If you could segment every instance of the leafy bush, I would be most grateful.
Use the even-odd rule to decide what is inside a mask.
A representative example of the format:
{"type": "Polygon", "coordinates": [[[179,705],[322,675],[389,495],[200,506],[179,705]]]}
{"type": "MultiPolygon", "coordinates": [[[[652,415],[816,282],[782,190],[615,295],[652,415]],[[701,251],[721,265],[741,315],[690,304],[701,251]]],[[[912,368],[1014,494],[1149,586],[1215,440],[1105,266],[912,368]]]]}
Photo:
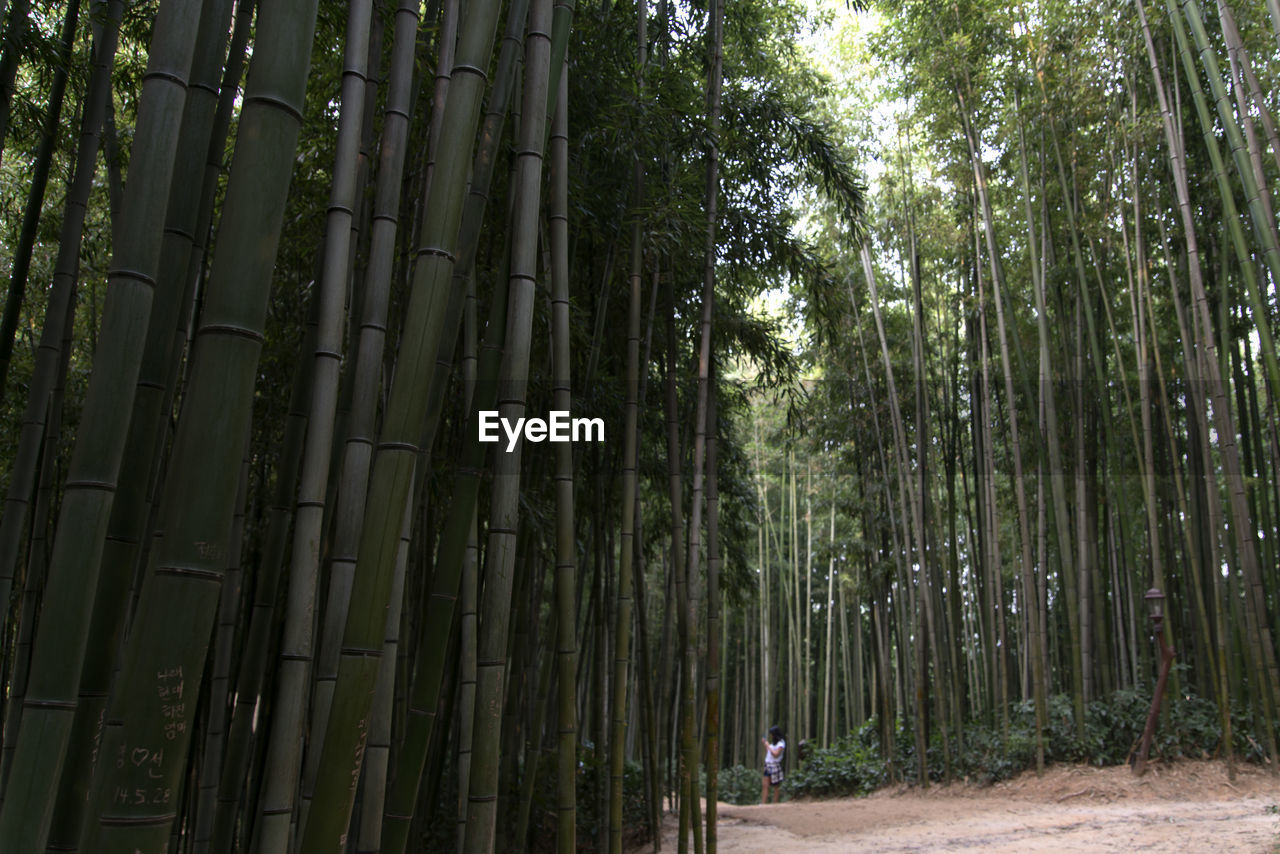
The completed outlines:
{"type": "MultiPolygon", "coordinates": [[[[578,851],[599,850],[602,840],[608,835],[608,814],[601,815],[597,792],[599,784],[607,787],[610,770],[608,753],[596,751],[590,744],[578,748],[578,772],[576,780],[576,822],[578,851]]],[[[556,830],[556,755],[548,751],[541,758],[531,817],[531,837],[528,850],[535,852],[550,852],[555,850],[556,830]]],[[[623,787],[623,848],[634,847],[648,840],[648,825],[645,802],[643,770],[639,763],[629,761],[624,764],[623,787]]]]}
{"type": "MultiPolygon", "coordinates": [[[[1184,756],[1194,758],[1207,758],[1221,752],[1221,728],[1218,708],[1211,700],[1192,695],[1170,707],[1168,721],[1157,728],[1152,750],[1154,754],[1184,756]]],[[[1233,753],[1250,761],[1262,761],[1262,755],[1257,755],[1249,737],[1250,727],[1238,709],[1231,709],[1233,753]]]]}
{"type": "MultiPolygon", "coordinates": [[[[1124,764],[1138,747],[1150,705],[1149,691],[1125,689],[1087,704],[1082,735],[1077,731],[1071,699],[1065,695],[1052,696],[1047,702],[1044,741],[1045,762],[1086,763],[1100,766],[1124,764]]],[[[873,720],[826,748],[814,749],[807,760],[784,783],[784,793],[792,796],[835,797],[865,794],[888,782],[888,764],[880,749],[878,724],[873,720]]],[[[950,739],[952,776],[989,785],[1034,767],[1036,752],[1034,702],[1026,701],[1012,705],[1007,739],[996,724],[971,721],[958,736],[953,732],[950,739]]],[[[1181,696],[1166,696],[1162,718],[1151,747],[1151,756],[1206,758],[1221,754],[1221,728],[1216,704],[1194,695],[1181,696]]],[[[899,720],[894,761],[904,780],[914,783],[919,775],[914,734],[907,722],[899,720]]],[[[1249,737],[1247,719],[1234,709],[1232,715],[1233,748],[1236,755],[1258,762],[1257,738],[1249,737]]],[[[927,747],[926,768],[931,781],[944,779],[945,756],[939,731],[933,732],[927,747]]]]}
{"type": "MultiPolygon", "coordinates": [[[[759,803],[761,788],[761,773],[760,769],[746,767],[741,764],[720,769],[717,779],[717,800],[736,805],[747,805],[759,803]]],[[[704,773],[702,791],[705,796],[705,775],[704,773]]]]}
{"type": "Polygon", "coordinates": [[[1034,763],[1035,751],[1034,738],[1025,736],[1021,732],[1012,730],[1007,744],[1002,740],[998,729],[981,726],[971,726],[966,730],[963,750],[959,752],[953,764],[953,773],[963,778],[967,778],[983,784],[989,784],[1011,777],[1024,767],[1028,767],[1034,763]]]}
{"type": "MultiPolygon", "coordinates": [[[[1096,700],[1088,704],[1086,710],[1085,730],[1086,736],[1085,759],[1091,764],[1101,766],[1124,764],[1140,741],[1150,707],[1151,697],[1130,689],[1124,689],[1115,692],[1104,700],[1096,700]]],[[[1170,710],[1178,703],[1170,703],[1170,710]]]]}
{"type": "Polygon", "coordinates": [[[874,722],[865,725],[858,731],[842,738],[830,747],[812,749],[808,759],[788,776],[783,785],[783,793],[789,796],[834,797],[867,794],[887,782],[888,777],[874,732],[874,722]]]}

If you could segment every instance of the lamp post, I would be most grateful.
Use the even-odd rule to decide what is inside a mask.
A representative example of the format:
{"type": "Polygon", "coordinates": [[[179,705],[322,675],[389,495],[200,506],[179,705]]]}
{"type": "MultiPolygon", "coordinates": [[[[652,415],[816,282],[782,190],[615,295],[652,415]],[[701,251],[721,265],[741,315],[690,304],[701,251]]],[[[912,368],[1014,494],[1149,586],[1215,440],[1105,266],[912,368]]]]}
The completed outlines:
{"type": "Polygon", "coordinates": [[[1146,592],[1144,598],[1148,605],[1152,624],[1161,650],[1161,663],[1150,709],[1137,756],[1133,765],[1133,772],[1139,776],[1143,775],[1170,668],[1175,655],[1173,648],[1166,641],[1163,630],[1163,603],[1165,596],[1160,589],[1153,587],[1146,592]]]}

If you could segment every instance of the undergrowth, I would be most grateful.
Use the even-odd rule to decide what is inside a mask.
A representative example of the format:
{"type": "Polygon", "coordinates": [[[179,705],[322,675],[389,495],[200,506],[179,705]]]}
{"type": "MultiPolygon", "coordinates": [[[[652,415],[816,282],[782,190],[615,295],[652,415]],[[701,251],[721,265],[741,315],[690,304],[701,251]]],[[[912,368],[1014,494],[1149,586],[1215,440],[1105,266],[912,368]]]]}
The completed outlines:
{"type": "MultiPolygon", "coordinates": [[[[1083,733],[1076,730],[1070,697],[1056,694],[1047,704],[1044,750],[1046,763],[1086,763],[1097,766],[1122,765],[1136,751],[1150,704],[1150,693],[1122,689],[1087,705],[1083,733]]],[[[807,759],[789,774],[782,787],[785,797],[836,797],[866,794],[891,781],[891,769],[881,748],[878,722],[874,718],[826,748],[811,748],[807,759]]],[[[1036,753],[1034,704],[1028,700],[1011,706],[1008,738],[1003,737],[1000,722],[971,722],[959,736],[950,732],[951,777],[987,784],[1006,779],[1035,766],[1036,753]]],[[[1221,729],[1216,706],[1209,700],[1192,695],[1167,698],[1150,750],[1151,758],[1212,758],[1221,754],[1221,729]]],[[[900,720],[895,735],[894,765],[898,777],[914,785],[919,775],[914,733],[900,720]]],[[[1232,740],[1235,755],[1248,761],[1260,761],[1255,738],[1250,737],[1242,716],[1232,711],[1232,740]]],[[[942,781],[946,771],[941,734],[935,728],[927,748],[926,765],[930,781],[942,781]]],[[[754,797],[733,803],[758,803],[759,780],[754,797]]]]}

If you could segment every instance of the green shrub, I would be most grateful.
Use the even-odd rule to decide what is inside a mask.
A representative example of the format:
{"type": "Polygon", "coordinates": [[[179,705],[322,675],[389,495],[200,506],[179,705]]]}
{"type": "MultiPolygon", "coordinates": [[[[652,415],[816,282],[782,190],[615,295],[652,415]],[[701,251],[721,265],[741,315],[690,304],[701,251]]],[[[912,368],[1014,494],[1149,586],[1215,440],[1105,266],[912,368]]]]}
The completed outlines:
{"type": "MultiPolygon", "coordinates": [[[[1057,694],[1047,701],[1043,752],[1047,763],[1087,763],[1099,766],[1124,764],[1138,747],[1150,705],[1149,689],[1125,689],[1087,704],[1082,736],[1077,730],[1071,698],[1057,694]]],[[[873,720],[826,748],[814,749],[807,760],[784,782],[784,793],[795,796],[834,797],[865,794],[888,782],[888,766],[880,748],[878,724],[873,720]]],[[[1012,704],[1007,739],[998,724],[980,721],[967,723],[962,733],[950,733],[951,776],[989,785],[1034,767],[1036,751],[1034,703],[1027,701],[1012,704]]],[[[1165,697],[1164,711],[1151,748],[1152,757],[1210,758],[1221,754],[1221,730],[1217,706],[1208,699],[1188,695],[1165,697]]],[[[917,783],[918,767],[914,733],[907,721],[897,721],[895,763],[904,781],[917,783]]],[[[1236,710],[1232,712],[1233,748],[1237,756],[1259,762],[1257,737],[1249,738],[1250,720],[1236,710]]],[[[945,757],[940,732],[934,731],[927,746],[926,769],[931,781],[944,779],[945,757]]]]}
{"type": "MultiPolygon", "coordinates": [[[[1152,752],[1162,755],[1186,756],[1192,758],[1206,758],[1221,752],[1221,728],[1218,708],[1211,700],[1191,695],[1172,705],[1167,718],[1157,729],[1152,752]]],[[[1251,761],[1261,761],[1262,757],[1256,754],[1249,740],[1250,726],[1243,715],[1232,709],[1232,740],[1234,753],[1251,761]]]]}
{"type": "MultiPolygon", "coordinates": [[[[578,851],[599,850],[601,842],[608,835],[608,814],[601,815],[597,785],[608,785],[609,754],[595,751],[590,744],[578,748],[578,772],[576,780],[576,822],[578,851]]],[[[550,852],[555,850],[556,831],[557,763],[555,752],[545,752],[541,757],[532,808],[529,850],[533,852],[550,852]]],[[[645,801],[643,770],[639,763],[629,761],[624,764],[623,789],[623,848],[635,847],[649,839],[645,801]]]]}
{"type": "Polygon", "coordinates": [[[869,723],[859,730],[842,738],[830,747],[812,749],[806,761],[789,775],[783,784],[783,793],[789,796],[812,797],[834,797],[867,794],[887,782],[888,776],[879,750],[878,739],[868,739],[867,731],[874,732],[874,723],[869,723]]]}
{"type": "MultiPolygon", "coordinates": [[[[759,803],[761,788],[761,770],[740,765],[720,769],[717,779],[717,800],[736,805],[747,805],[759,803]]],[[[703,793],[705,796],[705,774],[703,780],[703,793]]]]}

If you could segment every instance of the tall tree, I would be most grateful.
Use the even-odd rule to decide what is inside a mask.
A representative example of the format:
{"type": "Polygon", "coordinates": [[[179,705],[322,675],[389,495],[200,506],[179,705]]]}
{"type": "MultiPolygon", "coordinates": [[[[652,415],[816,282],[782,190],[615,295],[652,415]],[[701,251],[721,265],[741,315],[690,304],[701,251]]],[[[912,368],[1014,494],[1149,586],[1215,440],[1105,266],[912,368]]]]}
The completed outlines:
{"type": "Polygon", "coordinates": [[[104,757],[130,756],[128,762],[99,761],[95,773],[92,815],[82,844],[91,851],[158,850],[167,845],[194,727],[195,699],[199,694],[224,569],[239,472],[220,461],[241,452],[249,432],[254,384],[271,281],[297,143],[316,11],[315,2],[303,2],[262,8],[257,35],[274,50],[255,53],[248,78],[218,244],[199,325],[191,375],[160,504],[162,538],[154,547],[127,642],[100,753],[104,757]],[[251,239],[260,251],[244,255],[237,249],[251,239]],[[120,798],[120,791],[146,790],[145,798],[120,798]]]}
{"type": "Polygon", "coordinates": [[[95,365],[82,416],[96,428],[78,435],[59,518],[39,630],[36,635],[22,728],[0,814],[0,842],[15,849],[41,849],[45,844],[59,777],[73,721],[89,621],[109,516],[121,467],[144,340],[160,259],[160,243],[192,58],[203,3],[176,0],[163,4],[158,14],[137,125],[136,148],[113,260],[113,273],[100,341],[104,358],[95,365]]]}

